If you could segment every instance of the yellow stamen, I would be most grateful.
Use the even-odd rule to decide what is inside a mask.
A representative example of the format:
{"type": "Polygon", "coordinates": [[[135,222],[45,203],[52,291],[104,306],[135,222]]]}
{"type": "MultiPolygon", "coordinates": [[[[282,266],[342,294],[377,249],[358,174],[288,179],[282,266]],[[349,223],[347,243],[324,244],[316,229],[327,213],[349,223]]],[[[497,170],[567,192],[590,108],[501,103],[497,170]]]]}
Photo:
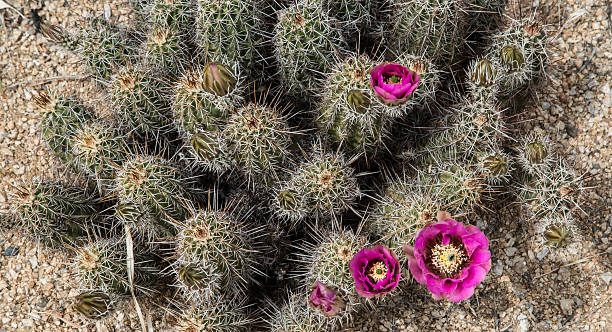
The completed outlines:
{"type": "Polygon", "coordinates": [[[464,254],[463,248],[461,248],[453,244],[443,245],[439,242],[431,251],[432,257],[431,259],[434,266],[439,270],[444,273],[448,275],[454,275],[457,271],[460,266],[468,259],[464,254]]]}
{"type": "Polygon", "coordinates": [[[374,264],[372,266],[369,270],[368,276],[376,282],[377,282],[386,278],[387,277],[388,269],[382,261],[374,264]]]}

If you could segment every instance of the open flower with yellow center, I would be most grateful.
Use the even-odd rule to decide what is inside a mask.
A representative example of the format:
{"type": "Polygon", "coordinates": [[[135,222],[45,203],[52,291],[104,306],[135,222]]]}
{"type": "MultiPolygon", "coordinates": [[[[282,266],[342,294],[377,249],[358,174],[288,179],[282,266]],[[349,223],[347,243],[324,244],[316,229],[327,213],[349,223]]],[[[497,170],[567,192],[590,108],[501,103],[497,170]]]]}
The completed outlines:
{"type": "Polygon", "coordinates": [[[414,278],[421,284],[426,284],[428,289],[432,292],[433,297],[437,299],[447,298],[452,302],[462,301],[472,296],[475,288],[484,278],[491,266],[491,254],[488,248],[488,239],[478,228],[472,225],[464,225],[448,217],[438,222],[428,225],[417,233],[414,247],[405,245],[404,249],[409,259],[409,268],[414,278]]]}
{"type": "Polygon", "coordinates": [[[355,282],[357,293],[361,296],[370,298],[376,295],[387,294],[396,287],[401,276],[399,263],[394,254],[387,248],[381,245],[363,249],[354,256],[349,264],[350,270],[355,282]]]}

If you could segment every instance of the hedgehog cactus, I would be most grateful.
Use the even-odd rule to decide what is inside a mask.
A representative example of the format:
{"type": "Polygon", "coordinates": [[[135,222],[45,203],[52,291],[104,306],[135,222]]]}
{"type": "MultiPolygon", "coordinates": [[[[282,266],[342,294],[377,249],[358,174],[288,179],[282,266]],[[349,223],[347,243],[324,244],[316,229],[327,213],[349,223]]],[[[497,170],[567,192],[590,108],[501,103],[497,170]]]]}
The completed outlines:
{"type": "Polygon", "coordinates": [[[318,111],[317,126],[326,132],[330,139],[335,143],[350,151],[360,152],[365,150],[370,151],[380,146],[388,128],[388,114],[393,106],[387,106],[377,99],[371,87],[369,73],[375,64],[365,56],[351,56],[345,61],[336,65],[325,81],[325,86],[317,92],[320,100],[318,111]]]}
{"type": "Polygon", "coordinates": [[[227,58],[232,63],[239,63],[241,72],[247,76],[251,75],[256,60],[254,50],[257,37],[257,31],[259,24],[254,0],[198,0],[198,9],[197,26],[200,46],[204,53],[206,60],[212,62],[227,58]]]}
{"type": "Polygon", "coordinates": [[[440,89],[441,81],[441,71],[437,69],[437,66],[423,56],[416,56],[408,53],[404,53],[396,58],[395,62],[401,64],[418,75],[419,79],[418,87],[412,92],[410,99],[410,105],[413,110],[427,109],[435,103],[436,95],[436,90],[440,89]]]}
{"type": "Polygon", "coordinates": [[[93,196],[83,189],[78,187],[66,186],[58,182],[36,182],[17,187],[12,199],[11,210],[18,226],[48,245],[60,245],[73,243],[78,237],[85,235],[90,228],[99,221],[99,213],[93,196]]]}
{"type": "Polygon", "coordinates": [[[280,68],[280,77],[284,84],[284,88],[295,95],[304,95],[311,96],[320,90],[325,74],[330,72],[336,62],[346,46],[340,30],[335,19],[330,18],[322,8],[320,2],[313,0],[302,0],[278,13],[279,21],[275,28],[274,42],[276,59],[280,68]]]}
{"type": "Polygon", "coordinates": [[[173,115],[180,132],[193,134],[204,131],[217,131],[226,124],[229,111],[237,108],[242,99],[242,89],[241,77],[237,66],[230,67],[222,64],[213,62],[205,65],[201,68],[196,68],[184,73],[175,86],[175,98],[173,104],[173,115]]]}
{"type": "Polygon", "coordinates": [[[190,0],[154,0],[142,5],[140,11],[146,18],[145,23],[149,24],[165,26],[174,33],[179,34],[188,33],[190,28],[194,23],[194,9],[190,0]]]}
{"type": "Polygon", "coordinates": [[[459,47],[463,44],[464,32],[464,3],[459,0],[428,0],[424,1],[402,0],[395,0],[391,2],[390,25],[388,36],[390,50],[397,55],[405,53],[424,56],[439,65],[445,67],[451,64],[459,47]]]}
{"type": "Polygon", "coordinates": [[[89,19],[86,26],[76,34],[72,34],[65,32],[60,26],[46,25],[41,25],[41,29],[44,35],[52,41],[80,55],[87,68],[87,70],[96,80],[105,81],[109,80],[115,69],[127,63],[131,59],[135,57],[136,49],[131,45],[126,31],[110,24],[106,21],[101,19],[89,19]]]}
{"type": "Polygon", "coordinates": [[[521,20],[510,19],[507,28],[493,37],[488,57],[497,61],[501,69],[500,76],[500,84],[501,94],[505,96],[510,96],[522,89],[531,82],[540,77],[543,73],[547,58],[546,48],[547,44],[547,38],[542,26],[534,20],[530,18],[525,18],[521,20]]]}
{"type": "Polygon", "coordinates": [[[435,214],[440,208],[440,203],[436,201],[434,197],[430,196],[429,187],[423,185],[409,180],[394,180],[390,184],[384,196],[378,198],[379,202],[375,211],[368,222],[369,227],[373,233],[378,234],[381,238],[383,243],[396,253],[398,257],[404,257],[401,250],[403,244],[413,243],[417,231],[425,225],[435,220],[435,214]]]}
{"type": "Polygon", "coordinates": [[[93,116],[92,112],[76,99],[56,95],[42,90],[38,95],[34,97],[35,102],[42,112],[39,124],[39,130],[43,139],[58,158],[65,163],[71,163],[75,157],[70,142],[70,136],[76,132],[82,125],[92,120],[93,116]]]}
{"type": "Polygon", "coordinates": [[[180,312],[177,316],[177,321],[172,330],[179,332],[203,332],[207,331],[230,332],[243,332],[252,331],[254,321],[246,316],[246,307],[244,301],[236,303],[229,303],[221,301],[215,301],[217,302],[195,306],[190,306],[180,312]]]}
{"type": "Polygon", "coordinates": [[[142,50],[145,64],[156,72],[163,72],[163,74],[178,73],[185,65],[184,63],[186,56],[185,52],[186,46],[180,35],[169,27],[164,25],[154,25],[146,32],[144,44],[142,50]]]}
{"type": "Polygon", "coordinates": [[[499,140],[508,136],[508,131],[505,123],[503,114],[504,110],[500,106],[494,99],[486,98],[467,98],[453,109],[454,113],[447,118],[449,130],[443,134],[449,142],[454,142],[458,143],[457,149],[465,153],[470,154],[476,152],[489,151],[499,140]]]}
{"type": "Polygon", "coordinates": [[[429,172],[421,171],[420,177],[430,188],[431,195],[439,202],[443,209],[455,214],[466,212],[481,204],[482,193],[489,190],[487,185],[483,178],[469,165],[449,162],[451,163],[432,168],[429,172]]]}
{"type": "Polygon", "coordinates": [[[307,295],[303,293],[298,293],[294,294],[290,294],[288,300],[280,306],[270,303],[270,307],[266,312],[267,320],[271,332],[275,332],[296,331],[307,332],[334,331],[333,327],[328,324],[323,317],[310,308],[307,303],[307,295]]]}
{"type": "Polygon", "coordinates": [[[246,224],[245,220],[249,218],[250,211],[241,211],[239,202],[232,202],[222,210],[208,210],[192,211],[193,216],[177,226],[179,230],[176,240],[177,259],[173,266],[173,270],[177,278],[177,285],[182,291],[186,298],[197,303],[203,303],[213,301],[221,295],[228,299],[243,296],[249,283],[253,280],[254,276],[261,273],[257,268],[255,241],[259,235],[260,229],[246,224]]]}
{"type": "MultiPolygon", "coordinates": [[[[326,132],[331,141],[349,151],[359,153],[364,152],[371,152],[382,147],[384,138],[387,134],[391,120],[396,117],[405,114],[415,106],[411,98],[413,93],[420,90],[420,77],[413,71],[398,64],[384,64],[377,66],[366,56],[351,55],[344,61],[337,64],[327,76],[324,87],[317,92],[317,96],[320,101],[317,107],[318,117],[316,121],[320,129],[326,132]],[[384,66],[395,66],[406,71],[408,76],[403,83],[415,84],[404,89],[403,95],[392,95],[381,98],[376,90],[382,85],[390,86],[383,82],[378,83],[378,73],[384,66]],[[387,103],[385,98],[394,99],[387,103]]],[[[406,56],[406,60],[412,65],[417,65],[413,58],[406,56]]],[[[418,101],[423,101],[421,94],[418,101]]]]}
{"type": "Polygon", "coordinates": [[[523,169],[530,175],[536,175],[545,174],[549,172],[553,165],[555,158],[553,147],[548,137],[540,134],[531,134],[524,137],[521,141],[517,149],[517,155],[518,161],[523,169]]]}
{"type": "MultiPolygon", "coordinates": [[[[303,265],[303,269],[300,274],[304,276],[304,287],[309,287],[318,281],[329,286],[337,287],[340,292],[348,295],[355,294],[355,286],[353,277],[350,272],[348,267],[351,260],[361,249],[367,246],[367,240],[364,236],[347,229],[340,231],[331,231],[314,235],[319,240],[316,244],[308,243],[303,246],[299,255],[300,261],[303,265]]],[[[351,302],[357,301],[351,295],[351,302]]]]}
{"type": "Polygon", "coordinates": [[[269,185],[278,180],[278,173],[288,160],[290,156],[289,148],[292,143],[292,133],[285,117],[277,107],[253,103],[249,103],[245,106],[235,110],[229,117],[222,133],[226,148],[226,152],[232,163],[238,166],[251,184],[258,184],[269,185]]]}
{"type": "Polygon", "coordinates": [[[290,179],[277,187],[273,206],[276,214],[282,218],[297,222],[309,215],[314,215],[317,219],[332,216],[337,216],[349,209],[351,205],[361,194],[356,179],[353,175],[354,171],[346,162],[341,154],[331,154],[325,152],[318,146],[310,157],[292,174],[290,179]]]}
{"type": "Polygon", "coordinates": [[[128,159],[133,148],[130,139],[124,135],[117,129],[100,122],[92,122],[84,125],[80,128],[72,133],[69,140],[72,151],[75,165],[79,167],[96,182],[101,193],[107,193],[111,191],[113,187],[117,169],[128,159]]]}
{"type": "Polygon", "coordinates": [[[187,176],[170,163],[158,157],[146,156],[135,156],[124,163],[123,167],[117,172],[115,192],[121,204],[134,204],[152,215],[157,223],[166,228],[173,223],[182,221],[188,217],[188,209],[191,202],[198,197],[199,192],[195,188],[195,179],[187,176]]]}
{"type": "Polygon", "coordinates": [[[117,121],[131,130],[135,130],[140,133],[147,135],[158,136],[160,132],[166,132],[170,123],[170,105],[163,95],[164,83],[149,72],[130,65],[122,68],[111,78],[109,94],[112,108],[117,121]]]}
{"type": "Polygon", "coordinates": [[[517,186],[518,195],[523,204],[534,213],[537,217],[548,216],[554,214],[569,213],[573,210],[580,207],[577,202],[578,192],[583,189],[580,184],[582,177],[577,175],[565,162],[559,161],[548,171],[532,176],[527,175],[517,186]]]}
{"type": "MultiPolygon", "coordinates": [[[[129,294],[131,286],[128,278],[127,255],[125,240],[119,239],[99,239],[88,243],[81,247],[75,249],[76,253],[71,266],[72,272],[76,277],[82,288],[87,289],[96,289],[109,294],[129,294]]],[[[147,288],[154,281],[155,273],[160,272],[152,265],[150,260],[142,253],[138,251],[139,247],[134,245],[134,277],[133,282],[135,291],[146,294],[150,294],[151,290],[147,288]]]]}
{"type": "Polygon", "coordinates": [[[369,0],[321,0],[323,10],[331,16],[338,20],[344,33],[350,37],[347,38],[356,39],[363,35],[366,28],[372,24],[374,20],[373,14],[374,12],[374,5],[373,1],[369,0]]]}

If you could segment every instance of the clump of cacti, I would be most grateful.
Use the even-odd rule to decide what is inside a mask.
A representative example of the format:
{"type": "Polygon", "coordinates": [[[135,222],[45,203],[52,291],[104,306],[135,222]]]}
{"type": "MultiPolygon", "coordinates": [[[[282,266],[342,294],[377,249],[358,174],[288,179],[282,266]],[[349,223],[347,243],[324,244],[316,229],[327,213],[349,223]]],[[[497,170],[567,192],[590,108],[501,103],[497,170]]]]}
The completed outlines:
{"type": "Polygon", "coordinates": [[[98,117],[100,109],[84,107],[77,98],[41,93],[35,98],[42,111],[40,133],[58,159],[89,178],[87,190],[44,181],[18,189],[12,209],[18,224],[42,239],[74,249],[72,269],[78,290],[73,307],[89,319],[103,319],[122,295],[154,295],[156,290],[173,292],[172,313],[177,331],[249,331],[265,325],[273,331],[317,331],[342,329],[360,309],[383,300],[410,274],[436,297],[456,302],[470,297],[491,266],[487,238],[478,228],[453,220],[496,208],[497,193],[513,190],[529,215],[539,245],[552,251],[576,243],[572,212],[579,208],[576,194],[582,188],[579,177],[554,153],[551,142],[540,135],[514,136],[519,115],[507,113],[523,105],[515,99],[544,75],[547,54],[545,29],[534,20],[503,18],[500,0],[428,0],[424,1],[310,0],[277,3],[248,0],[132,0],[137,21],[129,30],[96,18],[75,34],[56,26],[40,25],[46,37],[81,55],[89,73],[107,93],[107,118],[98,117]],[[439,289],[430,279],[435,277],[458,287],[439,289]],[[468,286],[461,280],[476,271],[468,286]],[[476,247],[466,251],[465,242],[476,247]]]}

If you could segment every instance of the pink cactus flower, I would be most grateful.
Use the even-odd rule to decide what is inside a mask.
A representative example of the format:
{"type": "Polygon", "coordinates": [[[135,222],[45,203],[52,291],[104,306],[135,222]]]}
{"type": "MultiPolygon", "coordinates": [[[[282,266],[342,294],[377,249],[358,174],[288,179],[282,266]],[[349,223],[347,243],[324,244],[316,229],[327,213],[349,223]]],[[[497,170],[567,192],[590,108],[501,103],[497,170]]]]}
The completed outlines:
{"type": "Polygon", "coordinates": [[[384,63],[373,68],[370,72],[370,80],[372,88],[381,100],[386,104],[392,106],[396,106],[406,102],[412,93],[417,87],[420,81],[420,76],[415,72],[401,65],[394,63],[384,63]]]}
{"type": "Polygon", "coordinates": [[[342,298],[338,296],[336,290],[328,287],[317,280],[314,285],[311,287],[312,291],[311,295],[308,301],[310,306],[320,311],[324,316],[329,317],[334,316],[344,310],[346,304],[342,298]]]}
{"type": "Polygon", "coordinates": [[[478,228],[472,225],[464,225],[448,217],[439,218],[438,222],[426,226],[417,233],[414,247],[403,245],[409,260],[409,268],[416,281],[422,284],[426,284],[435,299],[448,299],[452,302],[459,302],[472,296],[475,288],[485,277],[491,266],[491,254],[488,248],[488,239],[478,228]]]}
{"type": "Polygon", "coordinates": [[[397,285],[401,276],[401,270],[397,259],[393,253],[387,248],[381,245],[363,249],[354,256],[348,265],[356,285],[356,290],[359,295],[368,298],[378,295],[386,294],[393,290],[397,285]]]}

